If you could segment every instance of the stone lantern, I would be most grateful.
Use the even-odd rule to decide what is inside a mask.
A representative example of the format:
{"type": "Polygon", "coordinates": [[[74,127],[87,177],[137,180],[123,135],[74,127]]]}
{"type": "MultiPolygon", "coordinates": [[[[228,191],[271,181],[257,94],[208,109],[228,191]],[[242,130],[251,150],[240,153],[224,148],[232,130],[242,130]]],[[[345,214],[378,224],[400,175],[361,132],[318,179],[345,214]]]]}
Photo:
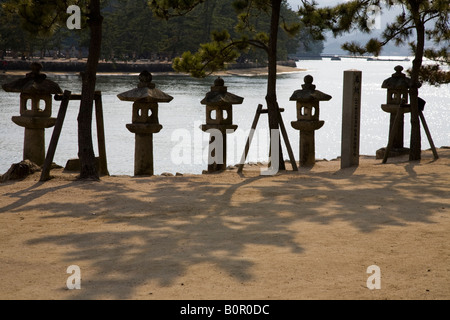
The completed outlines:
{"type": "Polygon", "coordinates": [[[135,176],[150,175],[154,175],[153,162],[153,134],[160,132],[163,127],[159,122],[158,115],[158,103],[167,103],[173,100],[173,98],[155,87],[155,85],[152,81],[152,75],[147,71],[143,71],[139,76],[140,82],[136,88],[118,95],[118,98],[123,101],[134,101],[132,115],[132,123],[125,125],[130,132],[135,133],[135,164],[134,168],[135,176]]]}
{"type": "Polygon", "coordinates": [[[210,131],[211,135],[209,148],[208,171],[209,172],[221,171],[226,169],[226,161],[227,157],[226,153],[227,145],[226,135],[235,131],[238,126],[233,124],[232,111],[232,104],[242,104],[244,99],[243,98],[228,92],[223,79],[219,77],[214,82],[214,86],[211,87],[211,91],[207,93],[201,104],[206,105],[206,124],[202,125],[201,129],[206,132],[210,131]],[[215,137],[210,130],[218,130],[222,137],[222,145],[217,145],[213,146],[213,142],[215,141],[215,137]],[[218,160],[219,164],[214,160],[222,150],[222,161],[218,160]]]}
{"type": "Polygon", "coordinates": [[[58,84],[48,79],[46,75],[40,73],[42,66],[40,63],[35,62],[31,64],[31,72],[25,75],[26,77],[4,85],[1,87],[8,92],[15,92],[20,93],[20,116],[13,116],[12,121],[16,124],[25,128],[24,146],[23,153],[23,160],[28,160],[40,166],[44,165],[45,157],[45,129],[53,127],[56,122],[56,118],[52,118],[52,94],[62,94],[62,91],[58,84]]]}
{"type": "MultiPolygon", "coordinates": [[[[395,155],[399,155],[408,153],[410,149],[404,148],[404,114],[410,112],[409,99],[409,90],[412,84],[412,80],[404,75],[402,66],[396,66],[395,69],[396,73],[392,74],[392,76],[384,81],[381,88],[387,89],[387,102],[381,106],[382,110],[390,114],[390,121],[389,138],[394,128],[394,123],[397,113],[400,109],[401,113],[399,114],[400,120],[393,137],[391,154],[395,155]]],[[[377,151],[377,158],[384,158],[384,148],[377,151]]]]}
{"type": "Polygon", "coordinates": [[[313,76],[307,75],[304,79],[305,84],[302,85],[302,89],[295,91],[289,101],[297,101],[297,121],[291,122],[292,127],[297,130],[300,130],[300,165],[304,167],[314,166],[315,162],[315,131],[319,129],[324,125],[324,121],[319,120],[320,111],[319,106],[320,101],[329,101],[332,97],[320,91],[316,90],[316,86],[312,84],[313,80],[313,76]]]}

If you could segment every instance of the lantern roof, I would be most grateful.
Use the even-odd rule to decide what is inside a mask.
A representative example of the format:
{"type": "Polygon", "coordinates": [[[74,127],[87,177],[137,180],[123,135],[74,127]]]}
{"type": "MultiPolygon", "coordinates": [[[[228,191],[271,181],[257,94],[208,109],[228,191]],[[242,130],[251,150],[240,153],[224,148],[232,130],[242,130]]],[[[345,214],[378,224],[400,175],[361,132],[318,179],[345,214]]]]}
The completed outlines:
{"type": "Polygon", "coordinates": [[[211,91],[207,93],[205,97],[201,102],[201,104],[215,106],[213,105],[234,104],[242,104],[244,99],[244,98],[228,92],[223,79],[219,76],[214,82],[214,86],[211,87],[211,91]]]}
{"type": "Polygon", "coordinates": [[[39,73],[42,69],[42,64],[35,62],[30,64],[31,72],[26,74],[25,78],[22,78],[6,84],[3,84],[2,87],[6,92],[13,92],[33,94],[58,94],[62,93],[62,90],[56,82],[49,80],[45,74],[39,73]]]}
{"type": "Polygon", "coordinates": [[[397,72],[393,74],[392,75],[392,76],[384,81],[382,84],[382,88],[387,89],[408,89],[412,86],[412,82],[410,78],[406,77],[406,75],[402,72],[404,68],[402,66],[398,65],[393,69],[397,72]]]}
{"type": "Polygon", "coordinates": [[[149,102],[169,102],[173,100],[173,97],[156,88],[154,83],[152,83],[152,77],[151,73],[145,70],[146,71],[141,72],[139,76],[140,81],[137,88],[127,91],[117,95],[120,100],[125,101],[130,101],[134,102],[138,101],[149,102]]]}
{"type": "Polygon", "coordinates": [[[313,82],[313,78],[310,74],[304,77],[304,83],[301,90],[296,90],[291,96],[290,101],[308,102],[319,101],[329,101],[333,97],[318,90],[316,90],[316,86],[312,84],[313,82]]]}

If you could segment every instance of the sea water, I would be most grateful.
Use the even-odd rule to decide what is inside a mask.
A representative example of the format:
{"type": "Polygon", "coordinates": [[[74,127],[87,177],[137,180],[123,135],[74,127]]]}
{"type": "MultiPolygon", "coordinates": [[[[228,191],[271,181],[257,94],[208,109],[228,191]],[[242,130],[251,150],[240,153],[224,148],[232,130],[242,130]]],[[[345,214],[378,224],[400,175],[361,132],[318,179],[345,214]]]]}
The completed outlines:
{"type": "MultiPolygon", "coordinates": [[[[277,94],[280,107],[285,109],[282,115],[296,161],[299,157],[299,131],[293,129],[289,123],[296,120],[296,102],[288,100],[294,91],[300,89],[305,75],[312,75],[317,89],[332,96],[332,100],[320,103],[320,119],[325,121],[325,125],[316,132],[316,158],[331,160],[340,156],[341,140],[343,72],[352,69],[361,70],[363,75],[362,86],[361,131],[360,149],[362,155],[375,155],[376,150],[387,145],[389,126],[389,115],[381,110],[381,104],[386,103],[386,90],[381,88],[382,82],[393,74],[395,65],[401,65],[406,69],[411,67],[412,61],[367,61],[363,59],[343,58],[339,61],[324,60],[303,60],[296,62],[300,72],[278,75],[277,94]]],[[[215,77],[196,79],[183,75],[162,75],[154,74],[153,81],[159,89],[174,97],[172,102],[159,104],[159,120],[163,127],[160,133],[154,135],[154,162],[155,174],[180,172],[198,174],[207,168],[207,155],[209,135],[200,129],[206,118],[205,106],[200,103],[213,84],[215,77]]],[[[111,175],[134,175],[134,135],[126,129],[126,124],[131,123],[132,103],[118,100],[117,94],[135,88],[138,82],[138,75],[99,75],[96,90],[102,91],[108,169],[111,175]]],[[[239,127],[236,132],[228,135],[227,164],[234,165],[241,160],[245,145],[258,104],[265,104],[267,76],[223,76],[229,92],[245,98],[243,104],[233,106],[233,123],[239,127]]],[[[22,160],[24,129],[12,123],[11,117],[19,114],[19,94],[0,91],[0,173],[6,172],[11,165],[22,160]]],[[[423,85],[419,93],[426,102],[424,114],[436,147],[450,145],[450,85],[438,87],[423,85]]],[[[54,159],[55,163],[64,166],[68,160],[77,157],[77,119],[79,102],[71,100],[66,116],[54,159]]],[[[264,162],[268,160],[269,148],[268,116],[264,113],[260,118],[246,162],[264,162]]],[[[48,74],[49,79],[57,82],[63,90],[69,90],[73,93],[81,93],[81,79],[77,74],[66,75],[48,74]]],[[[409,147],[410,117],[405,115],[405,147],[409,147]]],[[[21,77],[0,74],[0,84],[12,81],[21,77]]],[[[424,131],[422,131],[422,150],[430,147],[424,131]]],[[[46,129],[46,148],[49,144],[53,129],[46,129]]],[[[93,132],[93,142],[97,155],[96,128],[94,119],[93,132]]],[[[58,114],[59,102],[53,101],[53,117],[58,114]]],[[[288,155],[284,148],[286,160],[288,155]]]]}

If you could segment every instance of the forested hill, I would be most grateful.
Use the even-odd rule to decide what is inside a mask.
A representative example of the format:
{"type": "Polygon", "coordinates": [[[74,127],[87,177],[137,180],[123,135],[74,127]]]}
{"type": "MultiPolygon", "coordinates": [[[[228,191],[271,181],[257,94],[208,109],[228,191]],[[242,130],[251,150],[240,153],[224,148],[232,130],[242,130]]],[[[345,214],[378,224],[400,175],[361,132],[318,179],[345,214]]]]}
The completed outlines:
{"type": "MultiPolygon", "coordinates": [[[[226,29],[234,39],[238,37],[234,27],[237,22],[237,16],[231,6],[232,0],[208,0],[184,17],[176,17],[167,21],[155,17],[148,5],[147,0],[112,0],[107,2],[102,11],[104,17],[102,47],[102,59],[107,61],[116,60],[133,60],[137,59],[170,60],[186,51],[196,51],[201,43],[209,42],[211,31],[226,29]]],[[[87,55],[88,37],[87,28],[80,30],[69,30],[64,27],[60,28],[50,37],[33,37],[21,29],[19,18],[7,14],[0,9],[0,52],[2,56],[8,55],[23,56],[78,57],[87,55]]],[[[320,54],[323,47],[322,43],[312,43],[306,31],[301,31],[296,37],[291,37],[281,31],[280,34],[278,60],[285,60],[290,56],[295,56],[311,49],[307,54],[311,55],[320,54]]],[[[243,54],[240,59],[244,61],[266,61],[265,53],[260,50],[253,49],[243,54]]],[[[284,0],[282,15],[286,22],[294,22],[298,19],[296,14],[284,0]]],[[[256,31],[267,31],[270,23],[270,16],[262,14],[256,20],[256,31]]]]}

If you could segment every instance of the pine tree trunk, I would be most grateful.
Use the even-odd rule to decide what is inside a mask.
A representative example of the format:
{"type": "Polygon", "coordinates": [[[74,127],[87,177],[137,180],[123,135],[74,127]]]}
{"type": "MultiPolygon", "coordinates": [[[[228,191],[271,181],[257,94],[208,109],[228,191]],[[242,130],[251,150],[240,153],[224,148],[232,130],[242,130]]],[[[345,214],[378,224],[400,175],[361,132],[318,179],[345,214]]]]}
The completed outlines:
{"type": "Polygon", "coordinates": [[[421,160],[421,132],[419,115],[418,98],[419,97],[418,90],[420,85],[419,82],[419,75],[423,60],[425,41],[425,27],[420,17],[418,3],[417,5],[413,5],[411,10],[413,15],[416,28],[417,37],[417,41],[411,74],[412,86],[410,90],[411,118],[411,126],[410,149],[409,161],[421,160]]]}
{"type": "Polygon", "coordinates": [[[88,21],[90,30],[90,42],[88,59],[85,71],[82,75],[82,93],[78,119],[78,142],[79,148],[78,155],[80,160],[81,168],[79,179],[90,179],[99,180],[99,176],[95,164],[95,157],[92,139],[92,130],[93,106],[96,83],[96,75],[98,63],[100,57],[102,34],[102,22],[103,18],[100,13],[100,0],[90,0],[90,12],[88,21]]]}
{"type": "MultiPolygon", "coordinates": [[[[269,125],[270,130],[279,130],[279,124],[278,120],[279,114],[276,91],[277,73],[277,47],[279,23],[281,8],[281,0],[271,0],[272,8],[270,30],[270,36],[268,50],[268,82],[266,100],[268,109],[269,125]]],[[[281,138],[279,138],[279,170],[285,170],[285,165],[281,145],[281,138]]]]}

